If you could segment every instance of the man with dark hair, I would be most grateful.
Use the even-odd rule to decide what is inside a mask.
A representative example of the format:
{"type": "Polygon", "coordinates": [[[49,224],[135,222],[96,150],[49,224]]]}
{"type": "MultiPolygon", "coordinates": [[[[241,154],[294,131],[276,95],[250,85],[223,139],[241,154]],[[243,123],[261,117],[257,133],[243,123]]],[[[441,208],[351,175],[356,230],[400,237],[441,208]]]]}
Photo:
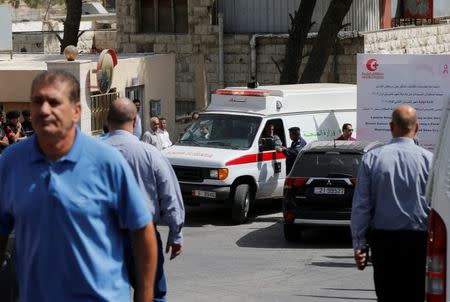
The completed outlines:
{"type": "Polygon", "coordinates": [[[165,117],[160,117],[159,119],[160,123],[160,126],[159,130],[161,138],[162,149],[165,149],[171,146],[172,146],[172,142],[171,142],[169,134],[167,130],[167,121],[165,117]]]}
{"type": "Polygon", "coordinates": [[[36,88],[38,86],[44,85],[48,85],[48,83],[57,83],[62,84],[64,83],[69,86],[67,89],[67,94],[65,97],[74,105],[79,104],[80,100],[80,85],[77,79],[71,74],[62,70],[53,70],[51,71],[43,72],[37,75],[32,82],[31,91],[33,92],[36,88]]]}
{"type": "Polygon", "coordinates": [[[413,139],[418,130],[417,113],[415,109],[408,105],[401,105],[393,111],[390,127],[393,138],[389,144],[372,150],[364,155],[359,168],[357,183],[354,196],[351,220],[351,226],[355,261],[359,269],[364,269],[368,255],[364,247],[369,241],[372,255],[375,289],[379,301],[412,301],[423,302],[425,298],[425,273],[427,230],[427,222],[430,209],[425,198],[426,185],[432,162],[432,153],[414,144],[413,139]],[[367,238],[368,229],[371,237],[367,238]]]}
{"type": "Polygon", "coordinates": [[[344,123],[346,124],[343,124],[342,131],[343,132],[341,136],[340,136],[335,140],[343,140],[352,141],[356,141],[356,139],[352,137],[353,131],[353,129],[352,124],[348,123],[344,123]]]}
{"type": "MultiPolygon", "coordinates": [[[[136,114],[136,110],[131,101],[126,98],[119,98],[111,104],[108,116],[108,121],[111,131],[108,138],[105,142],[116,148],[121,152],[132,168],[133,172],[144,195],[146,201],[154,216],[154,222],[157,224],[162,221],[169,226],[169,234],[166,245],[166,252],[171,251],[171,260],[181,254],[183,247],[182,227],[184,223],[184,207],[181,193],[177,178],[168,160],[150,144],[142,142],[132,135],[133,126],[135,122],[136,114]]],[[[158,241],[159,256],[154,288],[154,301],[165,301],[166,293],[166,282],[163,267],[164,260],[163,247],[159,232],[156,232],[158,241]]]]}
{"type": "Polygon", "coordinates": [[[81,132],[77,125],[81,116],[80,87],[75,77],[66,71],[53,70],[40,73],[33,81],[31,93],[31,114],[35,134],[22,142],[7,148],[0,159],[0,245],[0,264],[3,257],[9,234],[14,230],[17,274],[21,301],[63,301],[67,302],[90,301],[130,301],[130,292],[128,276],[124,258],[124,250],[130,238],[124,229],[130,230],[138,275],[134,301],[147,302],[153,298],[153,288],[149,286],[154,280],[157,254],[155,232],[151,215],[129,166],[118,151],[81,132]]]}
{"type": "Polygon", "coordinates": [[[31,115],[30,110],[27,109],[22,111],[23,122],[21,123],[22,125],[22,131],[24,135],[24,137],[28,137],[34,134],[34,129],[33,131],[31,120],[31,115]]]}
{"type": "Polygon", "coordinates": [[[307,144],[306,142],[301,136],[299,127],[290,127],[289,130],[290,139],[292,140],[291,146],[288,148],[281,146],[277,148],[277,152],[282,152],[287,156],[286,161],[286,176],[290,172],[297,156],[301,149],[307,144]]]}
{"type": "Polygon", "coordinates": [[[273,124],[269,122],[267,122],[264,128],[260,138],[259,141],[259,147],[260,151],[275,150],[276,150],[281,147],[282,147],[282,142],[279,136],[275,134],[274,129],[275,128],[273,124]]]}
{"type": "Polygon", "coordinates": [[[191,121],[194,121],[198,119],[199,117],[199,112],[196,111],[192,113],[191,117],[191,121]]]}
{"type": "Polygon", "coordinates": [[[20,122],[19,123],[20,112],[15,110],[7,112],[6,117],[7,121],[5,126],[4,129],[6,136],[8,139],[10,145],[18,141],[22,136],[23,138],[22,131],[22,126],[20,122]]]}
{"type": "Polygon", "coordinates": [[[141,101],[138,99],[134,99],[133,102],[135,106],[137,111],[136,118],[136,123],[133,130],[133,134],[140,139],[141,139],[142,135],[142,124],[140,115],[141,101]]]}
{"type": "Polygon", "coordinates": [[[4,123],[3,114],[4,113],[0,112],[0,154],[2,153],[5,148],[9,145],[9,141],[4,130],[4,123]]]}

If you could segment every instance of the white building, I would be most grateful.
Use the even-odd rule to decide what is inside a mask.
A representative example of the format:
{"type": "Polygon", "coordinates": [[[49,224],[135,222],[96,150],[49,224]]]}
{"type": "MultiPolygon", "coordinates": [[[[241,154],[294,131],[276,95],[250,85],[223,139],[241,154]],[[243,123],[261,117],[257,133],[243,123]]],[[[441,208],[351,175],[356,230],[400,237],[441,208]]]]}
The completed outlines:
{"type": "Polygon", "coordinates": [[[69,62],[62,55],[40,54],[15,54],[11,61],[7,54],[0,56],[0,110],[4,112],[12,110],[22,110],[28,108],[32,80],[39,72],[49,69],[63,69],[73,73],[79,79],[81,86],[82,115],[80,125],[82,131],[94,134],[101,132],[106,116],[109,103],[118,97],[126,96],[132,99],[137,98],[141,99],[141,107],[142,125],[144,129],[148,128],[150,116],[163,116],[167,118],[168,124],[168,130],[173,138],[175,134],[175,54],[164,54],[158,55],[141,53],[143,54],[118,54],[117,63],[114,69],[111,87],[109,93],[100,93],[97,84],[97,78],[96,74],[99,55],[80,55],[75,61],[69,62]]]}

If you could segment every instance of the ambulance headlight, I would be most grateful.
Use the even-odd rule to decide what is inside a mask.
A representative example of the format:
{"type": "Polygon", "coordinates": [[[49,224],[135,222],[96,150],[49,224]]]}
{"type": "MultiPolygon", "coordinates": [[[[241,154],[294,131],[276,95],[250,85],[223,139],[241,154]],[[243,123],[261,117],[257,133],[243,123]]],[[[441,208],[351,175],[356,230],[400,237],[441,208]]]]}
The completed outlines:
{"type": "Polygon", "coordinates": [[[211,169],[209,175],[211,179],[215,179],[222,180],[226,179],[228,175],[228,169],[226,168],[221,168],[217,169],[211,169]]]}

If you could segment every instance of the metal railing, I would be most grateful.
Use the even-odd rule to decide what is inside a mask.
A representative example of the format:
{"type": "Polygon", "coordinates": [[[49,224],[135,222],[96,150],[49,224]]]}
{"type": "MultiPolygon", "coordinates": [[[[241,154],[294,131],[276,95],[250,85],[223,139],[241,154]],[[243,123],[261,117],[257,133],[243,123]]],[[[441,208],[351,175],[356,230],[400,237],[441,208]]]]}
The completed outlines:
{"type": "Polygon", "coordinates": [[[100,135],[103,131],[103,126],[106,125],[107,120],[107,116],[111,102],[118,98],[118,92],[113,92],[111,93],[101,94],[97,94],[91,95],[91,131],[92,135],[100,135]]]}

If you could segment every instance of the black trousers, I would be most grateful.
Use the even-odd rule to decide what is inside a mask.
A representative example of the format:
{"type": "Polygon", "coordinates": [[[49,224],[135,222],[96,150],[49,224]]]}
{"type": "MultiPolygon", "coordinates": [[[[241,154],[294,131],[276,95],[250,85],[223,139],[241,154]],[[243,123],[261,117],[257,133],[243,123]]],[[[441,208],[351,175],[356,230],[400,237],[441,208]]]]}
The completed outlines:
{"type": "Polygon", "coordinates": [[[372,254],[372,261],[374,272],[374,279],[376,294],[379,302],[389,302],[394,301],[423,302],[425,299],[425,276],[426,254],[427,232],[421,231],[410,231],[406,230],[398,231],[372,230],[370,234],[370,242],[372,254]]]}
{"type": "Polygon", "coordinates": [[[16,273],[15,268],[15,258],[16,260],[15,251],[15,243],[14,245],[15,237],[11,234],[8,244],[6,252],[5,261],[2,263],[0,263],[0,301],[5,302],[19,302],[19,291],[16,273]]]}

